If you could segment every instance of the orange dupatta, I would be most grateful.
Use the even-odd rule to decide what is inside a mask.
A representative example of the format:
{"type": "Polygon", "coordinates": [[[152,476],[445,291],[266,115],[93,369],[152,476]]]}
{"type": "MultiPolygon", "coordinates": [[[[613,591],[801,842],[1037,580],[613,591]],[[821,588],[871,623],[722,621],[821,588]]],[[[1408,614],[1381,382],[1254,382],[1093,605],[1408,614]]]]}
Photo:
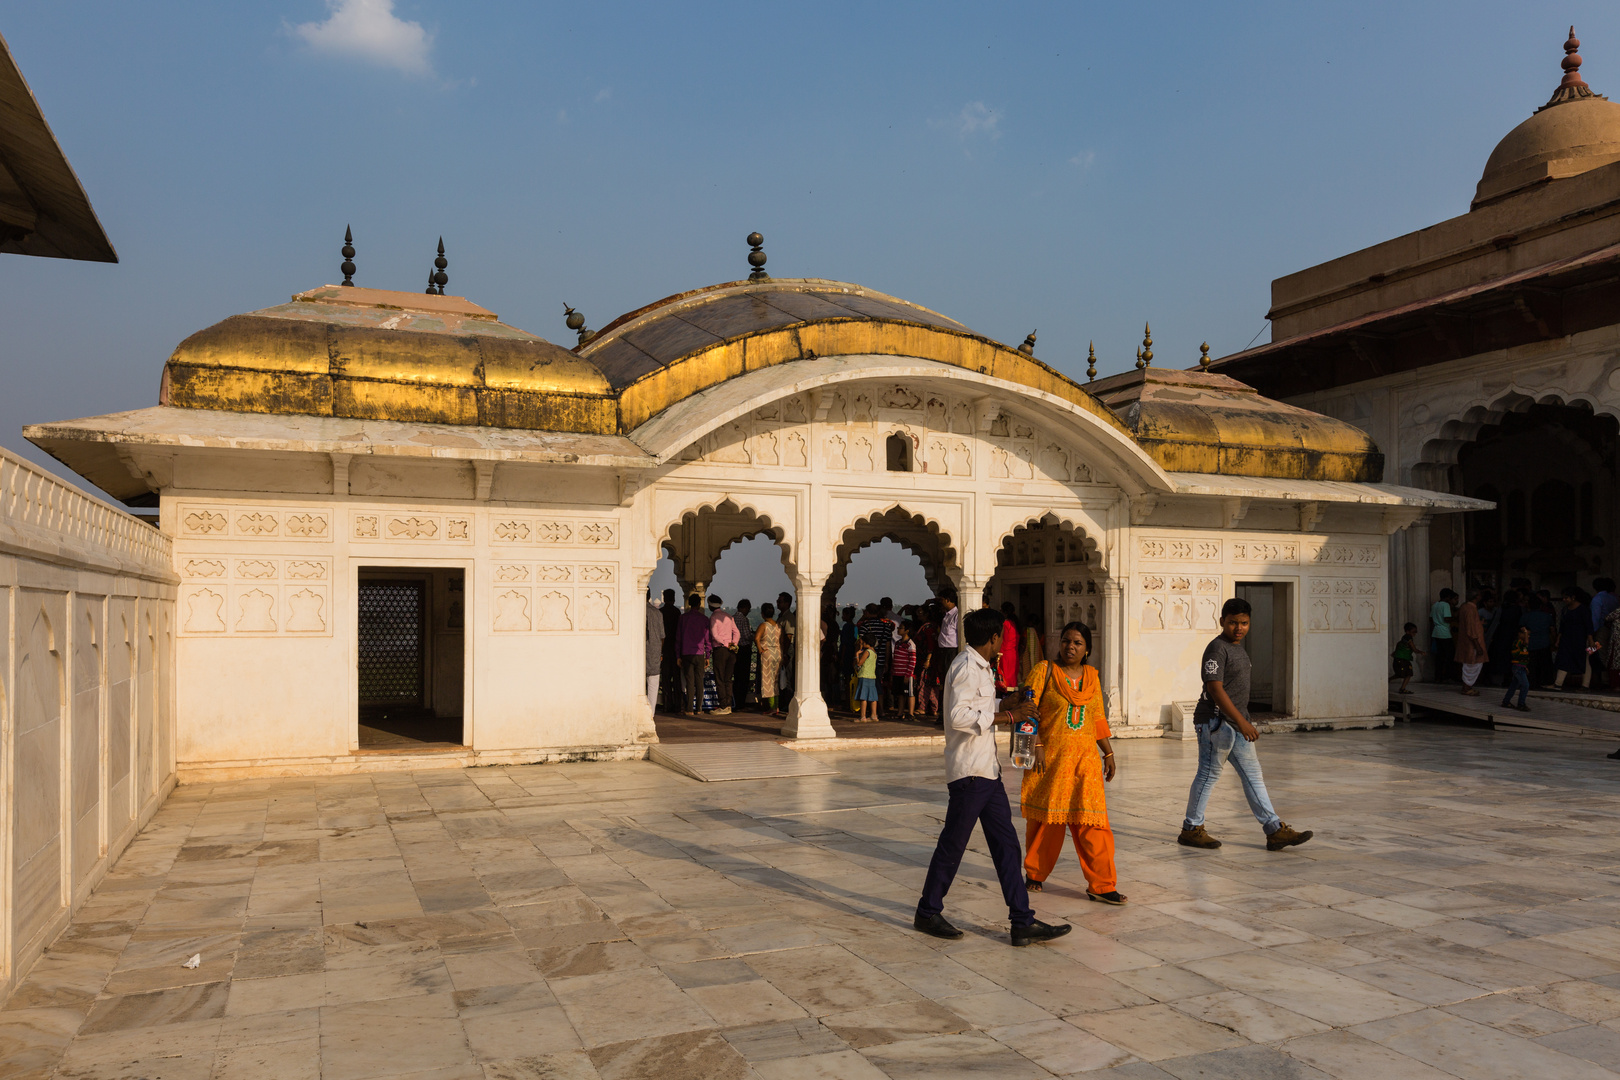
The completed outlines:
{"type": "Polygon", "coordinates": [[[1039,731],[1045,760],[1042,770],[1025,770],[1021,788],[1021,813],[1026,820],[1062,824],[1107,825],[1102,764],[1095,740],[1111,736],[1096,668],[1085,666],[1078,687],[1053,664],[1045,661],[1032,669],[1024,685],[1037,693],[1039,731]]]}

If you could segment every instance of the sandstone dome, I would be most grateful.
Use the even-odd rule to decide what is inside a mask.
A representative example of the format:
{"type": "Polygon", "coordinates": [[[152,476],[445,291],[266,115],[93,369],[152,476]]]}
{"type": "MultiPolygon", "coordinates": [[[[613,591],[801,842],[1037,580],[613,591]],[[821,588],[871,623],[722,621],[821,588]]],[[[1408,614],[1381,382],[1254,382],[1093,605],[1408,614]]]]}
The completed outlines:
{"type": "Polygon", "coordinates": [[[1563,62],[1564,78],[1548,103],[1507,134],[1491,153],[1471,204],[1474,210],[1538,184],[1577,175],[1620,159],[1620,104],[1594,93],[1578,73],[1582,58],[1575,52],[1580,43],[1571,30],[1563,62]]]}

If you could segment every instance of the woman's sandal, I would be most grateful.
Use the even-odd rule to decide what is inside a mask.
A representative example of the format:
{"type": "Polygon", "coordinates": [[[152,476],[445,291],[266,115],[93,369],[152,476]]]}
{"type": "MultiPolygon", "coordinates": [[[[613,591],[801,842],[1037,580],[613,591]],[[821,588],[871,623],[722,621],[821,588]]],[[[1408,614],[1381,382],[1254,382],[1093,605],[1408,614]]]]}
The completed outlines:
{"type": "Polygon", "coordinates": [[[1106,893],[1095,893],[1088,890],[1087,895],[1090,900],[1116,906],[1124,906],[1127,902],[1127,898],[1116,890],[1106,893]]]}
{"type": "Polygon", "coordinates": [[[1039,892],[1043,891],[1043,882],[1035,880],[1026,876],[1025,883],[1027,892],[1039,892]]]}

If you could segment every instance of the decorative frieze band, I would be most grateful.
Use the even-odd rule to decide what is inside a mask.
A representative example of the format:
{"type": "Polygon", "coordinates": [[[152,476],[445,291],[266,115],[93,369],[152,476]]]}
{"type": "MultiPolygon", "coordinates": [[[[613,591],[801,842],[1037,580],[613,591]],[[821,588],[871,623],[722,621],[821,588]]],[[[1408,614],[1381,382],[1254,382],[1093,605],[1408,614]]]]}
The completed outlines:
{"type": "Polygon", "coordinates": [[[309,542],[330,542],[334,535],[331,511],[324,509],[277,508],[270,509],[192,504],[182,504],[178,510],[178,534],[184,538],[233,538],[250,540],[269,539],[309,542]]]}

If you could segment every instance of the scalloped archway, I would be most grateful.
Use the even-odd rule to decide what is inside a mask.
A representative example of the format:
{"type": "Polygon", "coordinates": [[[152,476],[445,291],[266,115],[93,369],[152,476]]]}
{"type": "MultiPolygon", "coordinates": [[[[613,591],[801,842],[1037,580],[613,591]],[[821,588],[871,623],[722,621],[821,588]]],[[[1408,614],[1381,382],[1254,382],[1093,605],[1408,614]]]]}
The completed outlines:
{"type": "Polygon", "coordinates": [[[884,510],[865,515],[848,525],[841,534],[835,553],[834,569],[828,579],[822,595],[835,595],[846,579],[851,558],[858,552],[883,539],[892,540],[919,559],[930,587],[937,592],[951,585],[961,574],[956,548],[950,535],[942,530],[939,523],[896,503],[884,510]]]}

